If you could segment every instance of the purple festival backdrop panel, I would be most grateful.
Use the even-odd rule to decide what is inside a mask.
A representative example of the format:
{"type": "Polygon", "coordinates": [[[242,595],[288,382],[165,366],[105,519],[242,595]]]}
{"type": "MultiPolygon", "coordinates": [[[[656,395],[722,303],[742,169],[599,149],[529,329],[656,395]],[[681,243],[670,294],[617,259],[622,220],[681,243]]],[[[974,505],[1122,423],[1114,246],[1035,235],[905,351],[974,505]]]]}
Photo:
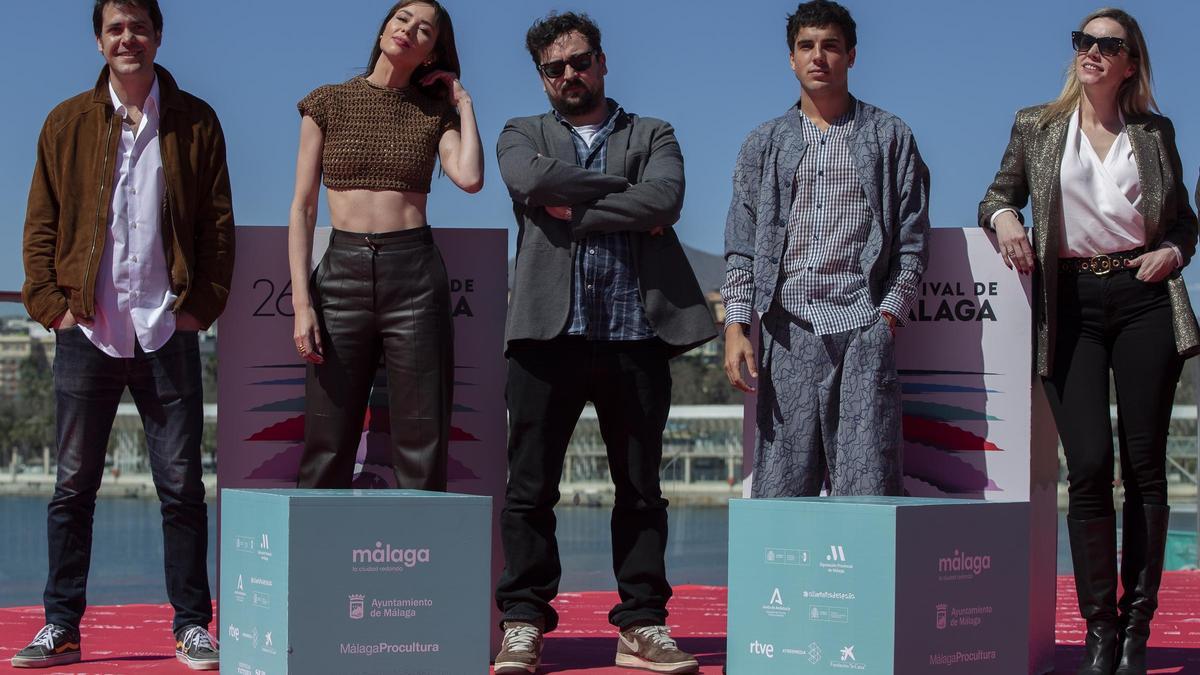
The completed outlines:
{"type": "Polygon", "coordinates": [[[1040,479],[1032,452],[1035,403],[1034,389],[1030,278],[1005,267],[989,234],[979,227],[963,230],[932,229],[929,265],[923,277],[918,297],[897,337],[897,361],[903,397],[905,488],[910,495],[921,497],[972,497],[990,500],[1028,500],[1040,479]]]}
{"type": "MultiPolygon", "coordinates": [[[[286,227],[238,227],[238,259],[229,304],[219,326],[219,478],[221,487],[294,487],[303,443],[305,366],[294,353],[290,279],[287,266],[286,227]]],[[[503,335],[507,288],[506,271],[507,238],[504,229],[434,229],[451,281],[451,299],[454,316],[456,367],[449,468],[450,491],[498,496],[503,494],[505,432],[503,335]]],[[[388,436],[386,377],[379,370],[358,449],[354,488],[393,487],[388,436]]],[[[328,243],[328,229],[316,231],[313,260],[320,260],[328,243]]]]}

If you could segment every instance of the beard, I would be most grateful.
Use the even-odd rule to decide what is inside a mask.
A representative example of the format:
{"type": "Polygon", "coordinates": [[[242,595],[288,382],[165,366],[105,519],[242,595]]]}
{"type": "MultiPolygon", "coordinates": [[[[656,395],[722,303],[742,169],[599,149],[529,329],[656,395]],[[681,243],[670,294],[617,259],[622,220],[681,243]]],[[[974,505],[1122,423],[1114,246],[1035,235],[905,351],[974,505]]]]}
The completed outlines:
{"type": "Polygon", "coordinates": [[[582,82],[576,80],[564,85],[565,93],[558,94],[547,91],[548,97],[553,108],[564,116],[576,116],[593,111],[598,105],[604,102],[604,93],[602,84],[596,92],[591,90],[582,82]]]}

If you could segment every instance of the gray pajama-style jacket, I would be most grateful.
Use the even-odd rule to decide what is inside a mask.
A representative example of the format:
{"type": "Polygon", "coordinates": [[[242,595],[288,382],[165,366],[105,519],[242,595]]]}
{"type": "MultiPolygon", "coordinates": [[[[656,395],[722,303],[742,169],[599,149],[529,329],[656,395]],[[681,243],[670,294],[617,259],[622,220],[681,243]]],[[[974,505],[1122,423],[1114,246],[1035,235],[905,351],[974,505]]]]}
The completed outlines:
{"type": "MultiPolygon", "coordinates": [[[[817,494],[828,470],[833,494],[898,494],[901,489],[900,394],[890,336],[883,322],[831,336],[815,336],[775,303],[785,246],[788,219],[794,198],[796,174],[807,147],[801,131],[801,112],[797,104],[783,115],[759,126],[747,138],[737,160],[725,233],[727,277],[750,271],[754,288],[724,288],[726,307],[748,302],[763,321],[763,339],[759,347],[760,389],[753,495],[758,496],[791,496],[817,494]]],[[[872,223],[860,260],[873,304],[878,305],[894,284],[899,268],[922,274],[927,260],[929,175],[910,130],[898,117],[855,99],[855,123],[849,147],[872,223]]],[[[916,299],[916,286],[901,289],[905,309],[916,299]]]]}

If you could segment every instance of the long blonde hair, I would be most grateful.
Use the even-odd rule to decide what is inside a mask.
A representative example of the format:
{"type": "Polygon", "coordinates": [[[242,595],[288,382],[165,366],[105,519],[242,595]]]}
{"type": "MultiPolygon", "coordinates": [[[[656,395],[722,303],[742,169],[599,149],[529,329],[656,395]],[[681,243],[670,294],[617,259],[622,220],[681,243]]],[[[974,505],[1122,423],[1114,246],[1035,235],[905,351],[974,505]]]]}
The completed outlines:
{"type": "MultiPolygon", "coordinates": [[[[1143,34],[1137,21],[1124,10],[1112,8],[1103,8],[1093,12],[1084,18],[1080,25],[1081,32],[1091,21],[1100,18],[1107,18],[1117,22],[1125,29],[1126,35],[1124,40],[1130,57],[1135,63],[1136,71],[1122,83],[1117,93],[1119,108],[1125,116],[1138,116],[1160,111],[1152,90],[1152,72],[1150,58],[1143,34]]],[[[1044,109],[1038,121],[1044,125],[1070,115],[1078,107],[1082,94],[1082,86],[1077,77],[1074,57],[1067,66],[1066,81],[1058,98],[1044,109]]]]}

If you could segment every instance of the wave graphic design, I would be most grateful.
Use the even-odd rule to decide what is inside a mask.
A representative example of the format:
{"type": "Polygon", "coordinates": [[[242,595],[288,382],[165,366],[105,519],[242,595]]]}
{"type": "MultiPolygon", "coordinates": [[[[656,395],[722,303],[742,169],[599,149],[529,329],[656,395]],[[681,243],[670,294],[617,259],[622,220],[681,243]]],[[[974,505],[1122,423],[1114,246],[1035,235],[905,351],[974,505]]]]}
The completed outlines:
{"type": "MultiPolygon", "coordinates": [[[[303,451],[303,444],[291,445],[276,453],[253,469],[245,478],[249,480],[274,480],[294,483],[297,479],[299,464],[303,451]]],[[[391,486],[392,467],[386,464],[366,463],[353,480],[352,487],[357,488],[391,486]],[[379,478],[383,482],[375,486],[375,478],[379,478]]],[[[453,480],[479,480],[479,476],[468,467],[451,456],[447,464],[448,479],[453,480]]],[[[365,437],[360,443],[360,453],[362,443],[367,443],[365,437]]]]}
{"type": "Polygon", "coordinates": [[[1000,391],[983,387],[977,387],[958,385],[952,385],[936,383],[912,382],[902,383],[902,392],[906,395],[951,393],[960,393],[964,394],[973,393],[991,394],[1002,393],[1000,391]]]}
{"type": "Polygon", "coordinates": [[[973,371],[951,370],[914,370],[900,370],[905,379],[923,377],[935,380],[920,382],[907,381],[902,383],[902,390],[906,398],[903,403],[903,436],[905,443],[904,469],[906,478],[906,493],[912,496],[974,495],[1003,490],[986,472],[986,453],[1005,451],[984,436],[959,426],[965,423],[975,428],[980,423],[1001,422],[1001,418],[988,414],[985,399],[1001,393],[982,384],[984,376],[998,374],[973,371]],[[984,394],[977,405],[966,406],[959,404],[964,396],[984,394]],[[955,402],[949,403],[912,399],[923,396],[955,402]],[[963,375],[977,380],[978,384],[969,381],[961,384],[963,375]]]}
{"type": "MultiPolygon", "coordinates": [[[[905,449],[905,477],[918,480],[924,485],[940,491],[940,495],[979,493],[989,491],[999,491],[1003,489],[989,478],[986,473],[955,455],[919,445],[908,445],[905,449]]],[[[938,496],[935,494],[919,494],[910,488],[909,495],[914,496],[938,496]]]]}
{"type": "Polygon", "coordinates": [[[953,425],[940,421],[905,415],[903,419],[903,436],[906,441],[923,445],[947,452],[999,452],[1003,450],[983,437],[953,425]]]}
{"type": "Polygon", "coordinates": [[[985,412],[959,406],[918,401],[903,401],[903,412],[905,416],[916,417],[929,420],[944,421],[1001,421],[1000,419],[985,412]]]}
{"type": "MultiPolygon", "coordinates": [[[[273,454],[249,472],[245,479],[296,481],[300,458],[303,452],[304,426],[304,398],[300,396],[270,401],[251,408],[250,412],[275,413],[295,413],[286,419],[272,423],[249,435],[245,441],[260,443],[288,443],[287,447],[273,454]]],[[[357,458],[360,469],[354,480],[353,487],[388,487],[395,482],[390,464],[390,420],[387,410],[386,377],[380,372],[374,381],[368,409],[365,413],[357,458]]],[[[448,458],[448,476],[450,480],[480,480],[479,476],[463,463],[452,456],[448,458]]],[[[480,438],[463,427],[455,425],[451,419],[450,442],[480,442],[480,438]]],[[[304,378],[266,379],[252,385],[303,386],[304,378]]],[[[304,369],[302,364],[267,364],[253,367],[259,369],[304,369]]],[[[454,415],[478,413],[477,409],[456,402],[453,407],[454,415]]],[[[456,380],[455,386],[477,386],[474,382],[456,380]]],[[[476,370],[475,366],[455,366],[458,371],[476,370]]]]}

